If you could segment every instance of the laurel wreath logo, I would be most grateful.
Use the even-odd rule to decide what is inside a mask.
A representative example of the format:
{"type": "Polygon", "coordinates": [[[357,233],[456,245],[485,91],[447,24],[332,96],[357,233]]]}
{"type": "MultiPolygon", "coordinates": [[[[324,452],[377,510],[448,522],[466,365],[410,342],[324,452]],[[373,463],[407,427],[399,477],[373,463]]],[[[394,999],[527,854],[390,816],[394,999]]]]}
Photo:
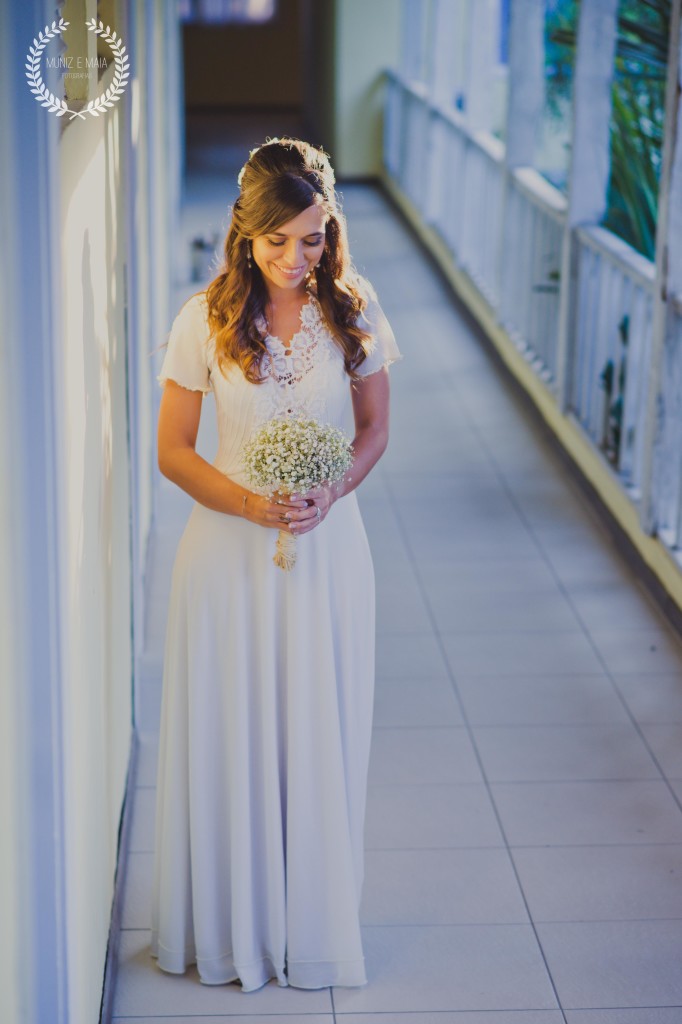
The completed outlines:
{"type": "Polygon", "coordinates": [[[65,100],[59,98],[49,91],[43,81],[41,73],[41,59],[42,53],[49,40],[62,33],[70,23],[61,18],[59,22],[54,21],[49,25],[34,39],[27,55],[26,74],[30,88],[41,105],[60,117],[67,113],[71,114],[70,120],[77,116],[86,121],[86,113],[96,117],[103,111],[113,106],[123,92],[129,76],[129,64],[126,48],[115,32],[93,17],[90,21],[85,22],[87,28],[103,38],[109,45],[114,56],[115,69],[111,85],[101,96],[89,101],[86,107],[81,110],[71,110],[65,100]]]}

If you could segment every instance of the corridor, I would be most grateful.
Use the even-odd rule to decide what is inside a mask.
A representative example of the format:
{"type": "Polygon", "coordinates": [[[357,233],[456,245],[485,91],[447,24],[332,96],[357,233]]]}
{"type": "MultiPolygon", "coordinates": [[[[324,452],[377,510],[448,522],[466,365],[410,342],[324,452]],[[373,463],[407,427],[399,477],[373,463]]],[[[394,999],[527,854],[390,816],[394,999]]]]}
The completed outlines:
{"type": "MultiPolygon", "coordinates": [[[[124,864],[125,894],[113,1020],[136,1024],[144,1021],[321,1024],[677,1024],[682,1021],[682,648],[678,637],[617,552],[607,532],[433,265],[379,188],[340,183],[355,264],[374,284],[405,358],[390,370],[392,394],[391,440],[386,454],[358,492],[374,558],[377,581],[377,676],[366,832],[366,873],[361,916],[369,982],[365,988],[305,991],[269,985],[245,995],[237,984],[203,987],[193,966],[183,977],[161,973],[149,953],[155,778],[163,637],[172,559],[192,501],[165,479],[153,538],[144,671],[140,680],[140,753],[124,864]]],[[[188,232],[224,223],[235,179],[223,176],[189,181],[183,221],[188,232]]],[[[210,458],[215,441],[213,398],[208,395],[197,449],[210,458]]],[[[202,285],[190,282],[176,294],[175,308],[202,285]]]]}

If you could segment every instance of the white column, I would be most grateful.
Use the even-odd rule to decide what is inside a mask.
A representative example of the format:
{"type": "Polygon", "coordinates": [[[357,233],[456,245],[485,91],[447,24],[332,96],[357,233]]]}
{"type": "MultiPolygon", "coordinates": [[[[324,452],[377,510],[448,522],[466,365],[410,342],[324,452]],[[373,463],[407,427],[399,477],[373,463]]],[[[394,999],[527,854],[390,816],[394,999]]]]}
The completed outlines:
{"type": "Polygon", "coordinates": [[[402,7],[401,28],[402,32],[401,45],[401,73],[409,81],[423,81],[424,65],[424,56],[423,47],[425,12],[426,4],[425,0],[402,0],[402,7]]]}
{"type": "Polygon", "coordinates": [[[497,63],[497,56],[499,41],[499,0],[475,0],[470,7],[470,16],[467,54],[466,113],[467,119],[472,128],[476,130],[491,131],[493,119],[493,103],[494,69],[497,63]]]}
{"type": "Polygon", "coordinates": [[[435,102],[444,106],[453,106],[457,94],[464,91],[466,64],[466,40],[468,36],[469,9],[469,0],[434,0],[431,23],[431,66],[430,91],[435,102]]]}
{"type": "Polygon", "coordinates": [[[495,267],[495,291],[498,296],[504,297],[504,277],[509,255],[507,251],[509,237],[514,239],[515,231],[509,222],[509,195],[513,188],[512,173],[514,168],[532,165],[535,153],[536,135],[544,104],[544,38],[545,0],[510,0],[509,57],[505,136],[504,172],[495,267]]]}
{"type": "MultiPolygon", "coordinates": [[[[3,141],[3,171],[0,177],[0,220],[3,232],[0,254],[0,305],[4,314],[0,341],[0,507],[0,777],[0,1020],[10,1022],[68,1024],[68,997],[64,967],[67,922],[64,904],[62,773],[60,620],[69,597],[60,590],[61,522],[63,508],[57,438],[60,410],[55,408],[55,369],[63,347],[60,333],[59,184],[58,142],[61,121],[38,103],[23,76],[23,55],[46,24],[45,5],[37,0],[0,5],[0,130],[3,141]]],[[[62,80],[46,73],[42,72],[49,89],[62,80]]]]}
{"type": "Polygon", "coordinates": [[[585,223],[598,224],[606,212],[606,197],[609,177],[611,93],[616,43],[618,0],[582,0],[578,28],[576,60],[574,74],[572,151],[569,191],[569,214],[573,224],[585,223]]]}
{"type": "MultiPolygon", "coordinates": [[[[679,101],[682,84],[682,39],[680,31],[680,4],[673,3],[671,17],[662,165],[660,176],[656,241],[656,285],[654,293],[652,341],[646,416],[644,427],[644,459],[640,508],[640,523],[647,533],[654,534],[657,529],[656,499],[664,473],[680,474],[681,453],[668,451],[660,442],[665,434],[667,409],[662,399],[666,349],[675,343],[672,333],[672,298],[679,300],[682,295],[682,108],[679,101]],[[678,460],[674,466],[666,465],[665,459],[672,456],[678,460]]],[[[671,364],[676,364],[676,354],[671,353],[671,364]]]]}
{"type": "Polygon", "coordinates": [[[575,277],[576,273],[573,243],[573,230],[579,224],[599,224],[605,212],[609,172],[611,92],[617,29],[618,0],[582,0],[577,35],[577,49],[574,69],[571,158],[569,172],[568,208],[562,250],[557,367],[557,400],[562,411],[566,411],[570,401],[570,381],[573,353],[575,277]]]}
{"type": "Polygon", "coordinates": [[[543,111],[545,83],[544,72],[544,40],[545,0],[512,0],[510,12],[509,41],[509,80],[506,133],[506,163],[509,168],[532,165],[535,151],[536,135],[543,111]]]}
{"type": "Polygon", "coordinates": [[[169,151],[166,106],[168,102],[166,64],[168,57],[166,42],[169,17],[174,19],[174,12],[164,0],[151,0],[145,6],[145,53],[139,57],[147,62],[147,124],[149,129],[148,146],[148,183],[150,238],[152,257],[150,265],[152,304],[150,311],[150,323],[153,339],[160,339],[166,335],[171,314],[169,281],[174,262],[169,255],[175,244],[173,233],[178,231],[178,211],[172,208],[169,198],[169,183],[172,178],[167,169],[169,165],[175,169],[178,153],[169,151]]]}

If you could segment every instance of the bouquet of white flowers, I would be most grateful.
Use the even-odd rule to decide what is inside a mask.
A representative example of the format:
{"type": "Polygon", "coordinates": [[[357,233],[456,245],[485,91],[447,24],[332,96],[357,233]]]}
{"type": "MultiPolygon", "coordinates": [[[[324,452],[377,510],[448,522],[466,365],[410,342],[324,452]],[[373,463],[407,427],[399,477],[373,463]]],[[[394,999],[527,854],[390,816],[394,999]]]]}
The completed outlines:
{"type": "MultiPolygon", "coordinates": [[[[340,480],[352,464],[352,450],[350,440],[342,430],[330,424],[323,424],[313,419],[293,418],[274,418],[261,426],[243,447],[243,462],[248,480],[255,489],[271,498],[276,491],[289,495],[293,493],[303,494],[311,488],[340,480]]],[[[281,568],[290,570],[296,562],[296,537],[287,531],[279,530],[277,548],[273,561],[281,568]]]]}

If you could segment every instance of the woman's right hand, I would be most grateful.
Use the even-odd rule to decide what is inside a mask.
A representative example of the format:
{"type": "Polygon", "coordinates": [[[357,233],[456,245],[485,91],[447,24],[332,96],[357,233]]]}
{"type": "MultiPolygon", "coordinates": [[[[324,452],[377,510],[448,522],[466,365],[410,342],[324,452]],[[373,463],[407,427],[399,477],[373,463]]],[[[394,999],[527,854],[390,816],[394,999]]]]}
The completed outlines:
{"type": "Polygon", "coordinates": [[[270,498],[250,492],[245,499],[243,516],[250,521],[267,528],[289,530],[295,535],[296,527],[290,528],[288,523],[294,523],[305,520],[316,514],[314,507],[311,507],[305,499],[301,498],[294,500],[288,495],[277,492],[270,498]]]}

